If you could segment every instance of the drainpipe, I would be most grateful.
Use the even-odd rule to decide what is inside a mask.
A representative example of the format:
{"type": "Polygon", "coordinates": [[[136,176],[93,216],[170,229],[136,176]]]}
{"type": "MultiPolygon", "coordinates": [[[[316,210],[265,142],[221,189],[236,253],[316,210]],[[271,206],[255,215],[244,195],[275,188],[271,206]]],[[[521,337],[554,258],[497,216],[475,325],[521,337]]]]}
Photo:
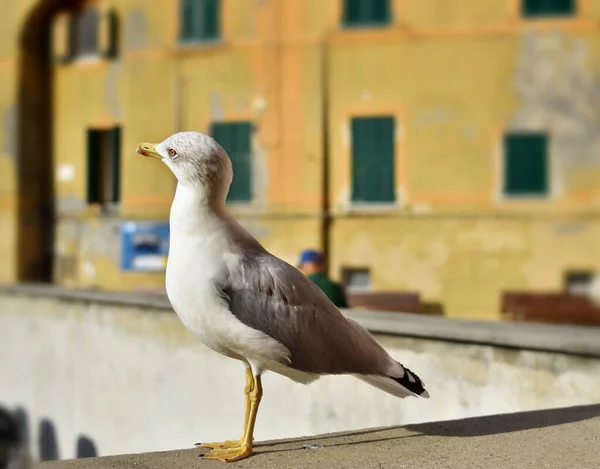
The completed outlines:
{"type": "Polygon", "coordinates": [[[329,272],[330,260],[330,235],[332,220],[330,210],[330,186],[329,179],[330,173],[329,169],[330,165],[330,146],[329,123],[329,93],[328,78],[329,72],[328,53],[329,51],[327,39],[326,33],[321,40],[321,105],[322,127],[322,173],[321,190],[322,194],[321,209],[321,247],[325,260],[327,272],[329,272]]]}

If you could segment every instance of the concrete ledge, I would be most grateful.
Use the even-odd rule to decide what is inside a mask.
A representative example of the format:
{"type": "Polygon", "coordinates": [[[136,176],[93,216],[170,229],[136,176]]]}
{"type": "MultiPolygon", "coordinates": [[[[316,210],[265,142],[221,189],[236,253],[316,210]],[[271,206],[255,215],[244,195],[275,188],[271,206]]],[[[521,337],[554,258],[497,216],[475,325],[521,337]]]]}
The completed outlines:
{"type": "Polygon", "coordinates": [[[524,323],[498,322],[457,319],[406,313],[377,312],[357,310],[345,310],[345,315],[355,320],[372,332],[401,336],[433,339],[470,344],[489,345],[513,349],[545,351],[593,357],[600,357],[600,327],[524,323]]]}
{"type": "Polygon", "coordinates": [[[169,301],[166,295],[153,293],[121,292],[112,292],[97,290],[75,289],[70,289],[43,284],[18,284],[14,285],[0,285],[0,294],[10,294],[58,299],[59,300],[115,305],[120,305],[162,310],[167,309],[172,309],[169,301]]]}
{"type": "MultiPolygon", "coordinates": [[[[345,315],[355,320],[372,332],[395,336],[422,338],[470,344],[489,345],[514,349],[554,352],[581,356],[600,357],[600,327],[498,322],[456,319],[416,314],[359,310],[342,310],[345,315]]],[[[46,285],[0,285],[0,294],[53,298],[64,301],[130,306],[152,310],[171,310],[171,306],[166,295],[147,293],[130,293],[67,289],[46,285]]]]}
{"type": "MultiPolygon", "coordinates": [[[[600,468],[600,405],[585,406],[510,414],[351,432],[261,443],[257,445],[255,456],[226,467],[269,468],[418,468],[422,469],[457,468],[539,468],[600,468]]],[[[200,449],[183,450],[42,463],[42,469],[94,469],[133,468],[156,469],[160,468],[187,469],[194,467],[225,467],[222,462],[199,460],[200,449]]]]}

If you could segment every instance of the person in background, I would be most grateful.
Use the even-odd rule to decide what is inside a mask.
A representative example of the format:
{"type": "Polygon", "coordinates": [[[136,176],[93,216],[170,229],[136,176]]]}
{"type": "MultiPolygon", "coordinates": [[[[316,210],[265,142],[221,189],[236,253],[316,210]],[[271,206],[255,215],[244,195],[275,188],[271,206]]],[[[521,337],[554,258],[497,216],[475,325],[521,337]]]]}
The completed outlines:
{"type": "Polygon", "coordinates": [[[321,289],[338,308],[348,308],[346,296],[342,287],[333,281],[327,276],[324,257],[318,250],[308,249],[301,252],[298,265],[298,269],[303,273],[321,289]]]}

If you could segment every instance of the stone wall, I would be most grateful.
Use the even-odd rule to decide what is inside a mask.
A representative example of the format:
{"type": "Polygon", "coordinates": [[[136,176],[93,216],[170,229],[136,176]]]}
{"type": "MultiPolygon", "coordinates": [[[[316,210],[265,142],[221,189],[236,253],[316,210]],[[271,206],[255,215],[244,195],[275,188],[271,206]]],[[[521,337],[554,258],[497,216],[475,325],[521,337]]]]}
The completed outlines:
{"type": "MultiPolygon", "coordinates": [[[[41,288],[0,288],[0,404],[17,411],[28,432],[33,454],[45,459],[164,450],[190,447],[196,441],[238,438],[242,428],[244,372],[241,364],[208,350],[185,330],[163,297],[122,295],[41,288]]],[[[455,320],[402,314],[352,311],[351,315],[372,330],[390,353],[424,378],[432,398],[399,400],[349,376],[325,377],[306,387],[271,373],[264,376],[264,395],[255,434],[257,441],[379,426],[396,425],[600,402],[600,331],[593,328],[521,325],[455,320]]]]}

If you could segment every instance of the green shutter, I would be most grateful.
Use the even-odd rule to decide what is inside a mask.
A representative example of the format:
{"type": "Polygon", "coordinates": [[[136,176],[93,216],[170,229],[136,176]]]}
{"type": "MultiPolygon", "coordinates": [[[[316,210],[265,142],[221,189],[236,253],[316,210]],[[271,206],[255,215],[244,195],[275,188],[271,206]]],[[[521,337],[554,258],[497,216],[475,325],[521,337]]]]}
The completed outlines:
{"type": "Polygon", "coordinates": [[[112,177],[112,188],[111,201],[116,203],[120,201],[120,187],[121,183],[120,178],[120,167],[121,163],[120,159],[121,145],[121,127],[117,127],[112,129],[110,137],[110,150],[112,177]]]}
{"type": "Polygon", "coordinates": [[[182,41],[190,40],[194,38],[194,15],[195,11],[194,4],[195,0],[180,0],[180,37],[182,41]]]}
{"type": "Polygon", "coordinates": [[[371,10],[370,12],[372,23],[379,25],[389,23],[390,17],[390,8],[389,1],[378,0],[369,3],[371,10]]]}
{"type": "Polygon", "coordinates": [[[394,136],[395,122],[393,117],[362,117],[352,119],[352,202],[387,203],[395,201],[395,193],[394,136]]]}
{"type": "Polygon", "coordinates": [[[361,0],[344,0],[344,25],[353,25],[358,23],[360,18],[360,12],[361,0]]]}
{"type": "Polygon", "coordinates": [[[227,198],[228,202],[246,202],[250,201],[252,197],[251,190],[251,123],[247,122],[233,122],[231,123],[213,123],[211,131],[213,137],[218,141],[228,154],[232,162],[233,174],[233,178],[227,198]]]}
{"type": "Polygon", "coordinates": [[[390,0],[344,0],[343,15],[343,24],[348,27],[365,26],[373,26],[389,24],[391,16],[390,11],[390,0]]]}
{"type": "Polygon", "coordinates": [[[91,204],[96,203],[100,203],[100,166],[101,162],[100,153],[100,131],[88,130],[87,133],[87,202],[91,204]]]}
{"type": "Polygon", "coordinates": [[[574,16],[576,9],[575,0],[521,0],[521,12],[524,17],[562,16],[574,16]]]}
{"type": "Polygon", "coordinates": [[[207,40],[214,40],[219,38],[220,9],[220,0],[203,0],[204,4],[203,25],[203,35],[202,39],[207,40]]]}
{"type": "Polygon", "coordinates": [[[119,20],[116,11],[112,10],[107,12],[108,32],[108,48],[104,53],[107,58],[113,59],[117,58],[118,54],[119,36],[119,20]]]}
{"type": "Polygon", "coordinates": [[[220,0],[180,0],[180,37],[181,41],[209,41],[218,39],[220,36],[220,0]]]}
{"type": "Polygon", "coordinates": [[[546,195],[548,191],[548,139],[546,135],[536,134],[513,134],[505,136],[504,143],[504,193],[508,195],[546,195]]]}

